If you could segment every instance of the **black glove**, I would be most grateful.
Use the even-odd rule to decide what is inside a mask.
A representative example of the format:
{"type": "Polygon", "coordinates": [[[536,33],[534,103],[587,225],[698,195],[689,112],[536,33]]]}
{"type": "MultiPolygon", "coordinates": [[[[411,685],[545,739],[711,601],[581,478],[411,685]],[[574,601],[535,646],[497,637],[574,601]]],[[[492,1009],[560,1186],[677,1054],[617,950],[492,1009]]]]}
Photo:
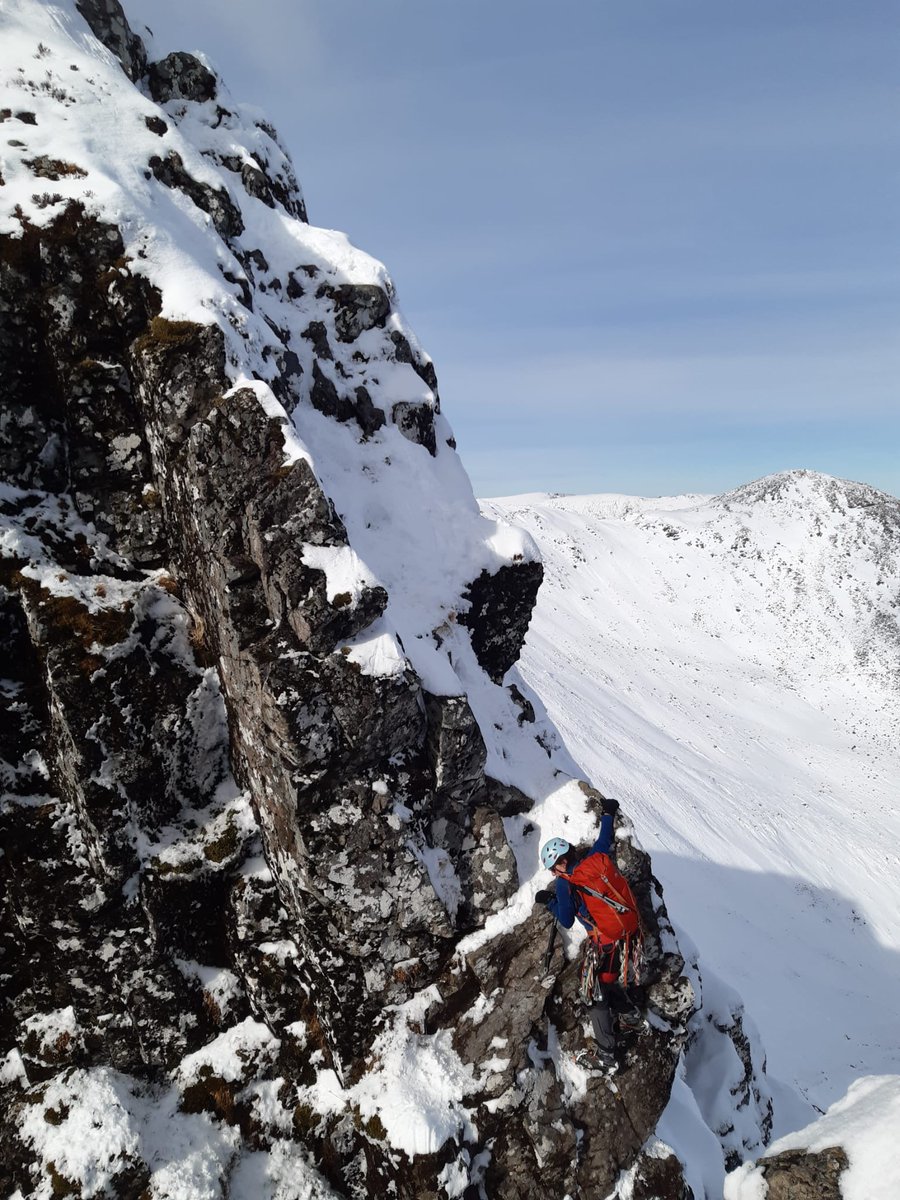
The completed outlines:
{"type": "Polygon", "coordinates": [[[601,810],[603,815],[610,815],[615,816],[619,809],[619,804],[618,800],[611,798],[606,798],[602,800],[601,810]]]}
{"type": "Polygon", "coordinates": [[[538,904],[545,905],[553,898],[554,894],[551,890],[539,890],[535,895],[534,901],[536,906],[538,904]]]}

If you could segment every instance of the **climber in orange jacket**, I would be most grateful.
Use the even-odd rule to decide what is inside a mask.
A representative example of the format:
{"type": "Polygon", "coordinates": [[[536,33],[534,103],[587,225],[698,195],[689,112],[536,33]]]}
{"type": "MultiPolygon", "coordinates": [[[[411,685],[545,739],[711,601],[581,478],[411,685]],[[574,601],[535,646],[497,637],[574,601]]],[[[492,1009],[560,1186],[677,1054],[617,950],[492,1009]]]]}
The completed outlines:
{"type": "Polygon", "coordinates": [[[534,902],[544,905],[560,925],[570,929],[577,918],[587,931],[581,971],[580,994],[590,1018],[596,1047],[581,1052],[576,1060],[586,1068],[610,1071],[617,1067],[617,1044],[613,1015],[615,1009],[620,1031],[643,1027],[643,1018],[628,994],[629,968],[638,953],[640,938],[640,919],[633,893],[611,858],[614,818],[619,806],[616,800],[604,799],[599,836],[588,852],[580,852],[561,837],[550,838],[541,849],[541,863],[557,877],[554,889],[538,891],[534,902]]]}

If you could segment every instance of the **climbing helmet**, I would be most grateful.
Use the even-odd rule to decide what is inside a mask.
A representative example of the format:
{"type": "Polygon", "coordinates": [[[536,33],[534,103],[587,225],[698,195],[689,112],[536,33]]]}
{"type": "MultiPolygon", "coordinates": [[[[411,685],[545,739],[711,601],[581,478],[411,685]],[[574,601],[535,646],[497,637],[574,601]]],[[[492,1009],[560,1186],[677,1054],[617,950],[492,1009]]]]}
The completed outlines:
{"type": "Polygon", "coordinates": [[[570,844],[564,839],[560,837],[553,837],[544,844],[541,850],[540,855],[542,865],[547,869],[552,869],[559,859],[565,856],[571,849],[570,844]]]}

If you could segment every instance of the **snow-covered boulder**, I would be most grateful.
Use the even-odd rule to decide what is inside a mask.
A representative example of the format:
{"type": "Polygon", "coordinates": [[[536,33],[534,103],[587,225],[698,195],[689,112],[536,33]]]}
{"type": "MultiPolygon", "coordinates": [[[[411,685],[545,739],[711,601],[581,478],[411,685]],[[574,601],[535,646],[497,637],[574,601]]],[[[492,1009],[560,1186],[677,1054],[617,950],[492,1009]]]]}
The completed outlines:
{"type": "Polygon", "coordinates": [[[729,1175],[725,1184],[725,1200],[892,1200],[900,1194],[900,1150],[896,1134],[900,1119],[900,1076],[867,1076],[854,1081],[846,1095],[829,1108],[825,1114],[808,1126],[773,1143],[759,1162],[745,1164],[729,1175]]]}

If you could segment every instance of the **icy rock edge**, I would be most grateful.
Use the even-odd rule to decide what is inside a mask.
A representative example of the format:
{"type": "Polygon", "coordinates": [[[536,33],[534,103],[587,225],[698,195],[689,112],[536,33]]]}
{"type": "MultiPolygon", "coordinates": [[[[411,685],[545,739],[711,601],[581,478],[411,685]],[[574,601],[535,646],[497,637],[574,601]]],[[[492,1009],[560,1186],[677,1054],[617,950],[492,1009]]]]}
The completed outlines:
{"type": "Polygon", "coordinates": [[[597,823],[600,795],[578,780],[557,736],[514,672],[542,572],[528,537],[480,516],[440,406],[434,368],[402,320],[387,272],[337,234],[311,227],[290,161],[271,126],[234,104],[210,65],[190,53],[155,58],[114,0],[16,0],[3,10],[0,185],[0,449],[3,835],[0,1186],[21,1196],[484,1196],[605,1195],[628,1175],[686,1196],[681,1168],[654,1137],[698,1003],[647,859],[621,818],[619,859],[639,895],[648,931],[645,995],[653,1020],[630,1048],[616,1088],[585,1082],[567,1059],[583,1038],[574,959],[561,966],[552,990],[539,987],[547,925],[531,908],[538,843],[549,828],[585,841],[597,823]]]}

